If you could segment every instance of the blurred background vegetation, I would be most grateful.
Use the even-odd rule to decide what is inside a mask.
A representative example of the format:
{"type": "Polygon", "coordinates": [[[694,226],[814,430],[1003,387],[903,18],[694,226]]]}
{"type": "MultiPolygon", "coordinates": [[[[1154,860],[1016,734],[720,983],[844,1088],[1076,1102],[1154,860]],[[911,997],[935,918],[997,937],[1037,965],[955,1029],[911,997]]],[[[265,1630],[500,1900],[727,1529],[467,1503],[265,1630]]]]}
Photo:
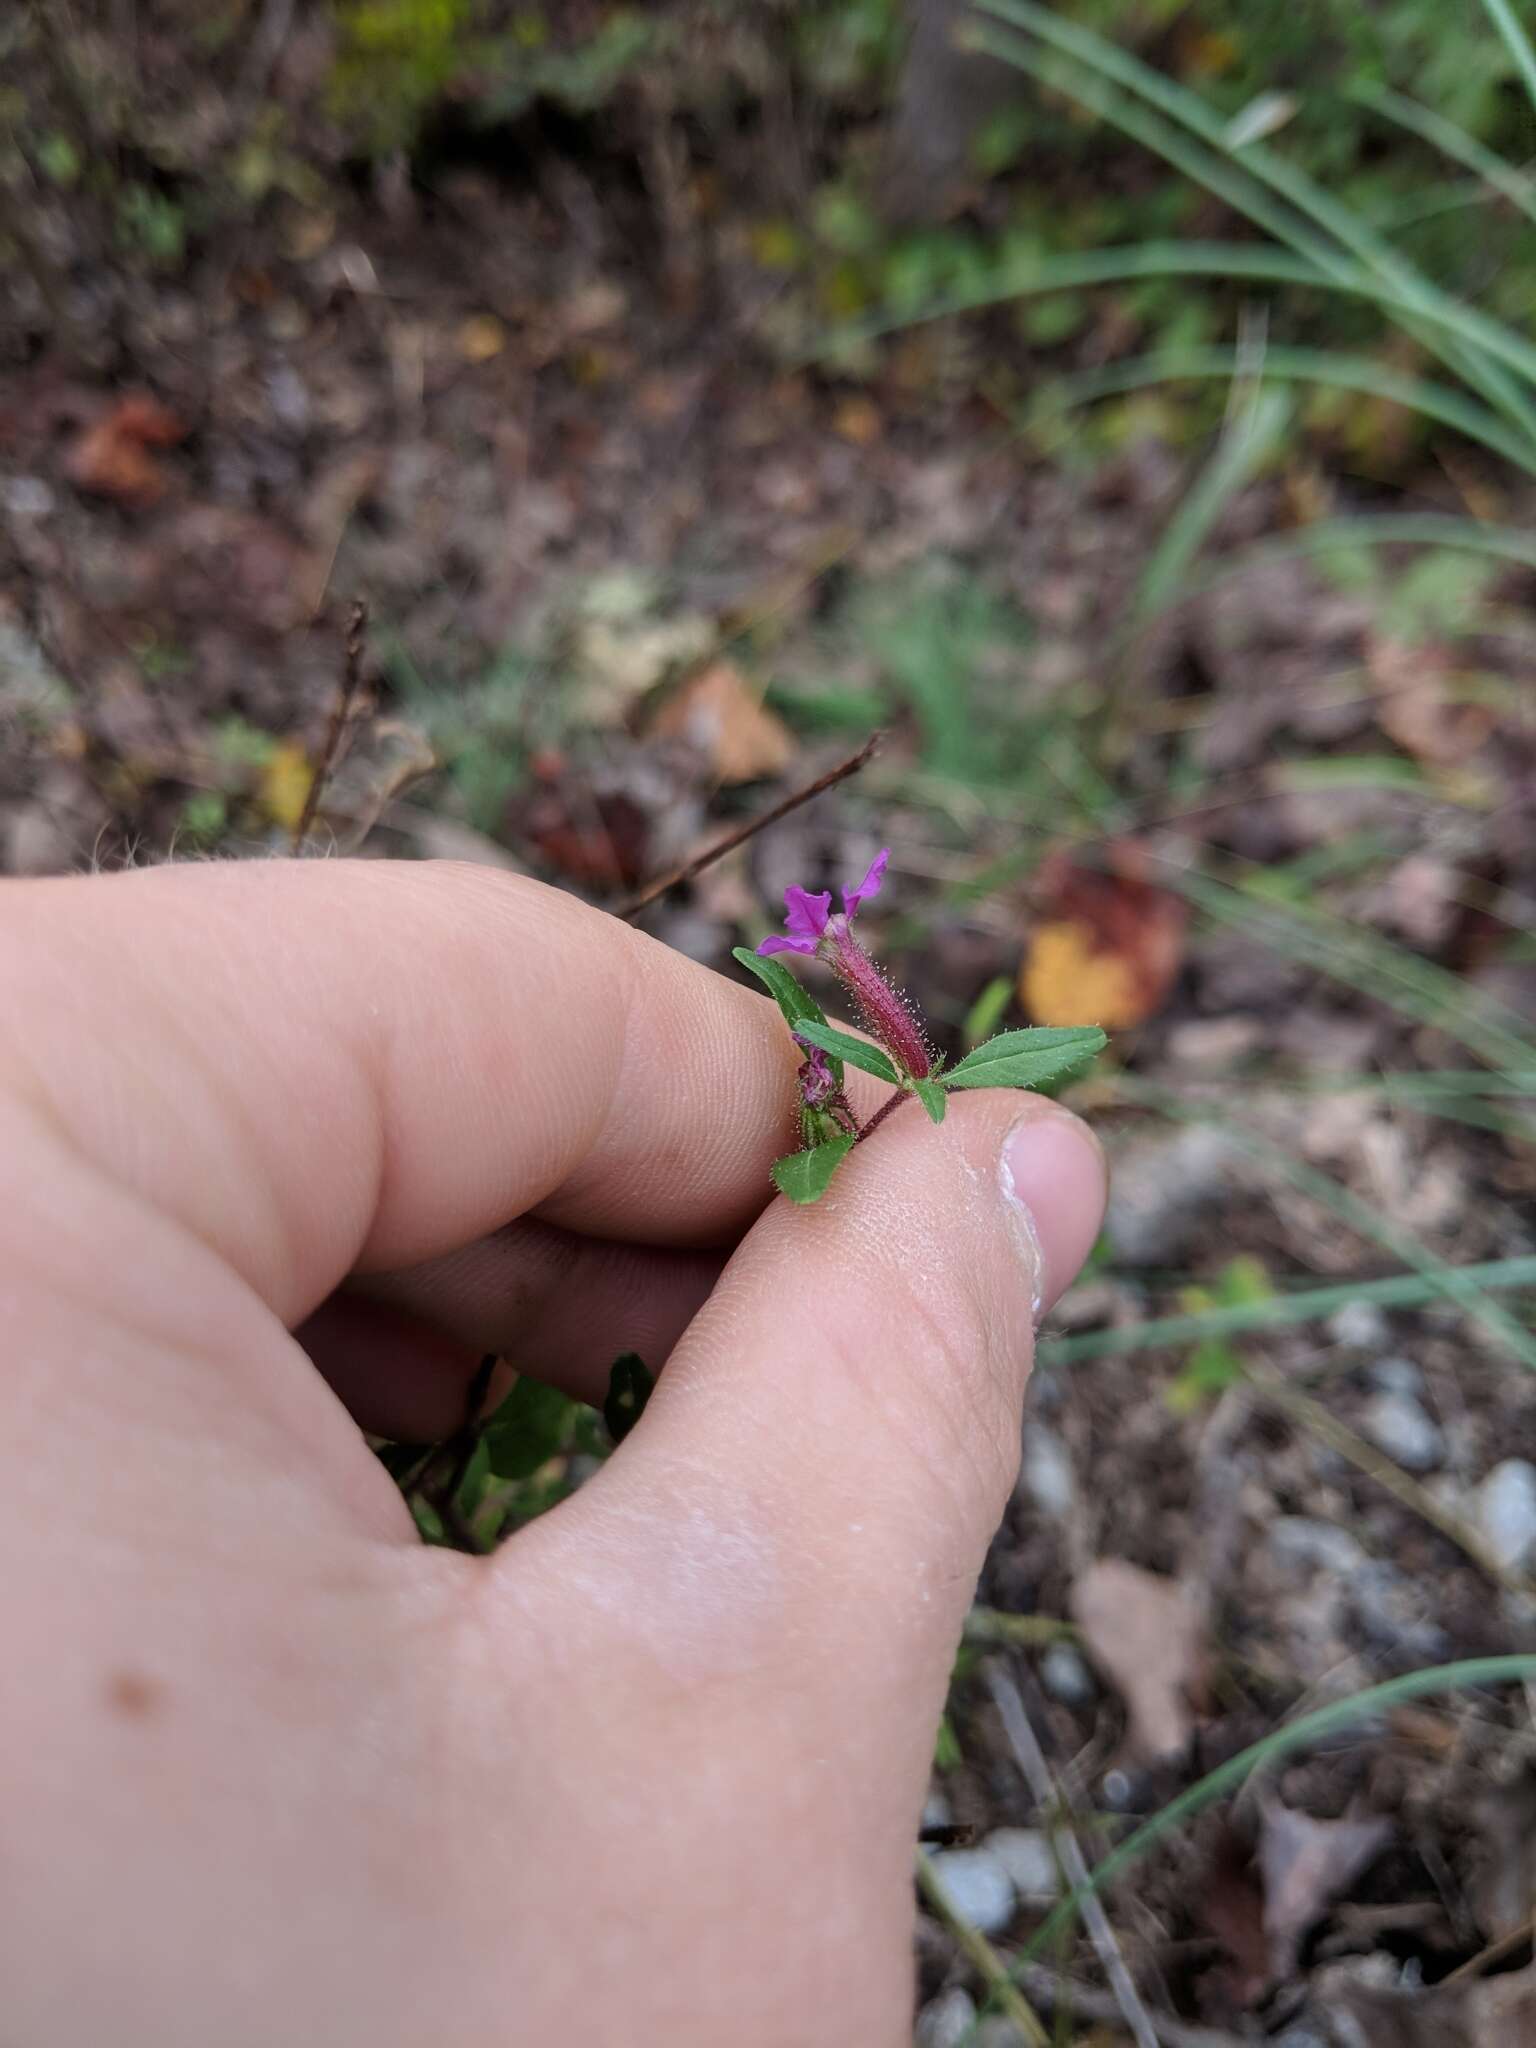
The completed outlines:
{"type": "MultiPolygon", "coordinates": [[[[892,844],[881,944],[951,1052],[1008,1023],[1105,1023],[1112,1050],[1074,1095],[1109,1137],[1118,1183],[1105,1242],[1043,1343],[1020,1490],[990,1563],[939,1746],[931,1821],[979,1838],[933,1855],[919,1958],[926,2042],[1088,2040],[1509,2043],[1535,2034],[1536,1787],[1522,1679],[1535,1682],[1536,706],[1536,55],[1515,0],[796,0],[565,0],[21,0],[0,21],[0,870],[15,874],[288,849],[470,858],[528,872],[622,912],[630,896],[886,729],[875,763],[646,909],[647,929],[717,967],[764,933],[787,882],[835,884],[892,844]],[[1066,1811],[1088,1854],[1137,1862],[1086,1943],[1058,1905],[1066,1811]],[[371,608],[361,664],[344,655],[351,599],[371,608]],[[1159,1654],[1116,1656],[1143,1626],[1159,1654]]],[[[486,1544],[578,1483],[623,1430],[524,1381],[486,1432],[385,1451],[431,1539],[486,1544]]]]}

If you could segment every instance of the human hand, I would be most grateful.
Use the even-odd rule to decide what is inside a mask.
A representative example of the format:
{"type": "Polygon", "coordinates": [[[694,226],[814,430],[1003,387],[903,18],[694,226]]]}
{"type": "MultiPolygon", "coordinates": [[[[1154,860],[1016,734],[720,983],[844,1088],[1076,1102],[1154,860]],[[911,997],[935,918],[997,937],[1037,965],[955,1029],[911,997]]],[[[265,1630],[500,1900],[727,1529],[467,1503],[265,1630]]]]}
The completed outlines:
{"type": "Polygon", "coordinates": [[[1035,1310],[1068,1284],[1099,1227],[1102,1166],[1081,1125],[1048,1102],[984,1092],[953,1100],[941,1130],[909,1112],[853,1157],[819,1210],[768,1201],[768,1165],[784,1145],[798,1055],[771,1004],[557,893],[476,869],[278,862],[5,886],[0,896],[0,1489],[8,1524],[0,1667],[0,2038],[8,2048],[394,2047],[440,2040],[539,2044],[894,2044],[910,2035],[911,1850],[955,1641],[1013,1475],[1035,1310]],[[357,1425],[407,1438],[451,1429],[482,1349],[595,1397],[617,1351],[670,1362],[638,1428],[593,1480],[486,1560],[426,1548],[357,1425]]]}

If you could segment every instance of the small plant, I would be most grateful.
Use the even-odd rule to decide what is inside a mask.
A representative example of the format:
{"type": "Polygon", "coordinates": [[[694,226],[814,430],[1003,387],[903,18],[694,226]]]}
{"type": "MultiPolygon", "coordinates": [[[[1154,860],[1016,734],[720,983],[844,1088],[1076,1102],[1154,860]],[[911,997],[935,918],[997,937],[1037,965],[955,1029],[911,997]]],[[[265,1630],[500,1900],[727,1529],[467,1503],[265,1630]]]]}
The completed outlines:
{"type": "Polygon", "coordinates": [[[777,1161],[771,1171],[776,1186],[798,1205],[820,1201],[847,1156],[910,1096],[920,1101],[934,1124],[943,1122],[949,1091],[981,1087],[1036,1089],[1074,1073],[1105,1047],[1105,1032],[1091,1027],[1020,1029],[987,1039],[947,1072],[931,1047],[917,1006],[883,972],[852,932],[862,904],[879,893],[891,853],[883,848],[855,888],[842,890],[843,910],[834,914],[830,890],[814,894],[795,886],[785,891],[785,932],[768,937],[754,952],[739,947],[733,956],[759,978],[775,999],[797,1045],[806,1055],[798,1071],[802,1149],[777,1161]],[[831,1025],[818,1004],[774,957],[785,952],[817,957],[829,965],[853,998],[861,1023],[880,1043],[874,1046],[831,1025]],[[844,1090],[846,1064],[891,1084],[895,1092],[861,1128],[844,1090]]]}

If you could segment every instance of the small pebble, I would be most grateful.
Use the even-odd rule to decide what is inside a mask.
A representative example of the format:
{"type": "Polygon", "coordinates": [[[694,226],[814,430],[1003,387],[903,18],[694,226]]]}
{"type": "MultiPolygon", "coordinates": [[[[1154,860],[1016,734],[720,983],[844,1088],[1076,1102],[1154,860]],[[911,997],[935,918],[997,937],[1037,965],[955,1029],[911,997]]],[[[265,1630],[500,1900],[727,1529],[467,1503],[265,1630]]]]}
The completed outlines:
{"type": "Polygon", "coordinates": [[[1071,1456],[1060,1437],[1036,1418],[1025,1424],[1020,1477],[1020,1486],[1042,1514],[1054,1520],[1065,1520],[1075,1504],[1076,1492],[1071,1456]]]}
{"type": "Polygon", "coordinates": [[[932,1865],[952,1909],[968,1925],[989,1936],[1005,1931],[1015,1911],[1015,1889],[1004,1865],[985,1848],[942,1850],[931,1855],[932,1865]]]}
{"type": "Polygon", "coordinates": [[[1269,1527],[1269,1539],[1276,1556],[1286,1564],[1324,1568],[1342,1574],[1352,1573],[1365,1562],[1366,1555],[1358,1541],[1344,1529],[1322,1521],[1300,1516],[1280,1516],[1269,1527]]]}
{"type": "Polygon", "coordinates": [[[989,1833],[982,1846],[1002,1864],[1020,1898],[1031,1900],[1055,1898],[1060,1892],[1060,1878],[1056,1857],[1049,1838],[1043,1831],[1021,1828],[1001,1828],[989,1833]]]}
{"type": "Polygon", "coordinates": [[[1445,1446],[1442,1431],[1410,1392],[1384,1391],[1371,1398],[1362,1414],[1363,1431],[1380,1449],[1410,1472],[1421,1473],[1434,1469],[1444,1460],[1445,1446]]]}
{"type": "Polygon", "coordinates": [[[1481,1482],[1476,1495],[1476,1520],[1491,1550],[1506,1570],[1519,1573],[1536,1564],[1536,1466],[1524,1459],[1509,1458],[1496,1465],[1481,1482]]]}
{"type": "Polygon", "coordinates": [[[1380,1391],[1404,1395],[1416,1398],[1422,1395],[1424,1384],[1422,1371],[1412,1360],[1400,1355],[1392,1355],[1378,1360],[1370,1367],[1368,1377],[1372,1385],[1380,1391]]]}
{"type": "Polygon", "coordinates": [[[1385,1344],[1389,1335],[1389,1327],[1385,1313],[1374,1303],[1363,1299],[1345,1303],[1328,1320],[1326,1326],[1329,1335],[1335,1343],[1361,1351],[1375,1351],[1385,1344]]]}
{"type": "Polygon", "coordinates": [[[961,1987],[954,1987],[939,1994],[925,2006],[919,2017],[915,2032],[915,2048],[958,2048],[958,2044],[968,2036],[977,2018],[976,2007],[970,1995],[961,1987]]]}
{"type": "Polygon", "coordinates": [[[942,1790],[933,1787],[930,1791],[922,1811],[921,1823],[924,1828],[948,1827],[954,1821],[950,1801],[942,1790]]]}
{"type": "Polygon", "coordinates": [[[1078,1650],[1068,1641],[1055,1642],[1045,1651],[1040,1664],[1041,1683],[1048,1694],[1060,1703],[1070,1706],[1083,1706],[1095,1697],[1097,1687],[1088,1665],[1078,1650]]]}

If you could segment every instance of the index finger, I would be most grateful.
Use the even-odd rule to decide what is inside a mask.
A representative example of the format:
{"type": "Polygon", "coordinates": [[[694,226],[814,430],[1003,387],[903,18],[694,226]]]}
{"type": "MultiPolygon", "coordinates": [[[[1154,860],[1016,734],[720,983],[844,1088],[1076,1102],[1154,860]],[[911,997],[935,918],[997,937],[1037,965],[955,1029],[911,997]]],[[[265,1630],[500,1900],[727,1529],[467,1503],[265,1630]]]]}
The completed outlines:
{"type": "Polygon", "coordinates": [[[554,889],[485,869],[447,864],[270,861],[8,885],[0,902],[0,954],[8,987],[0,1029],[13,1085],[79,1153],[215,1247],[292,1324],[357,1267],[403,1266],[437,1256],[531,1209],[569,1228],[656,1244],[723,1244],[741,1232],[772,1193],[767,1169],[789,1140],[796,1052],[771,1003],[554,889]]]}

